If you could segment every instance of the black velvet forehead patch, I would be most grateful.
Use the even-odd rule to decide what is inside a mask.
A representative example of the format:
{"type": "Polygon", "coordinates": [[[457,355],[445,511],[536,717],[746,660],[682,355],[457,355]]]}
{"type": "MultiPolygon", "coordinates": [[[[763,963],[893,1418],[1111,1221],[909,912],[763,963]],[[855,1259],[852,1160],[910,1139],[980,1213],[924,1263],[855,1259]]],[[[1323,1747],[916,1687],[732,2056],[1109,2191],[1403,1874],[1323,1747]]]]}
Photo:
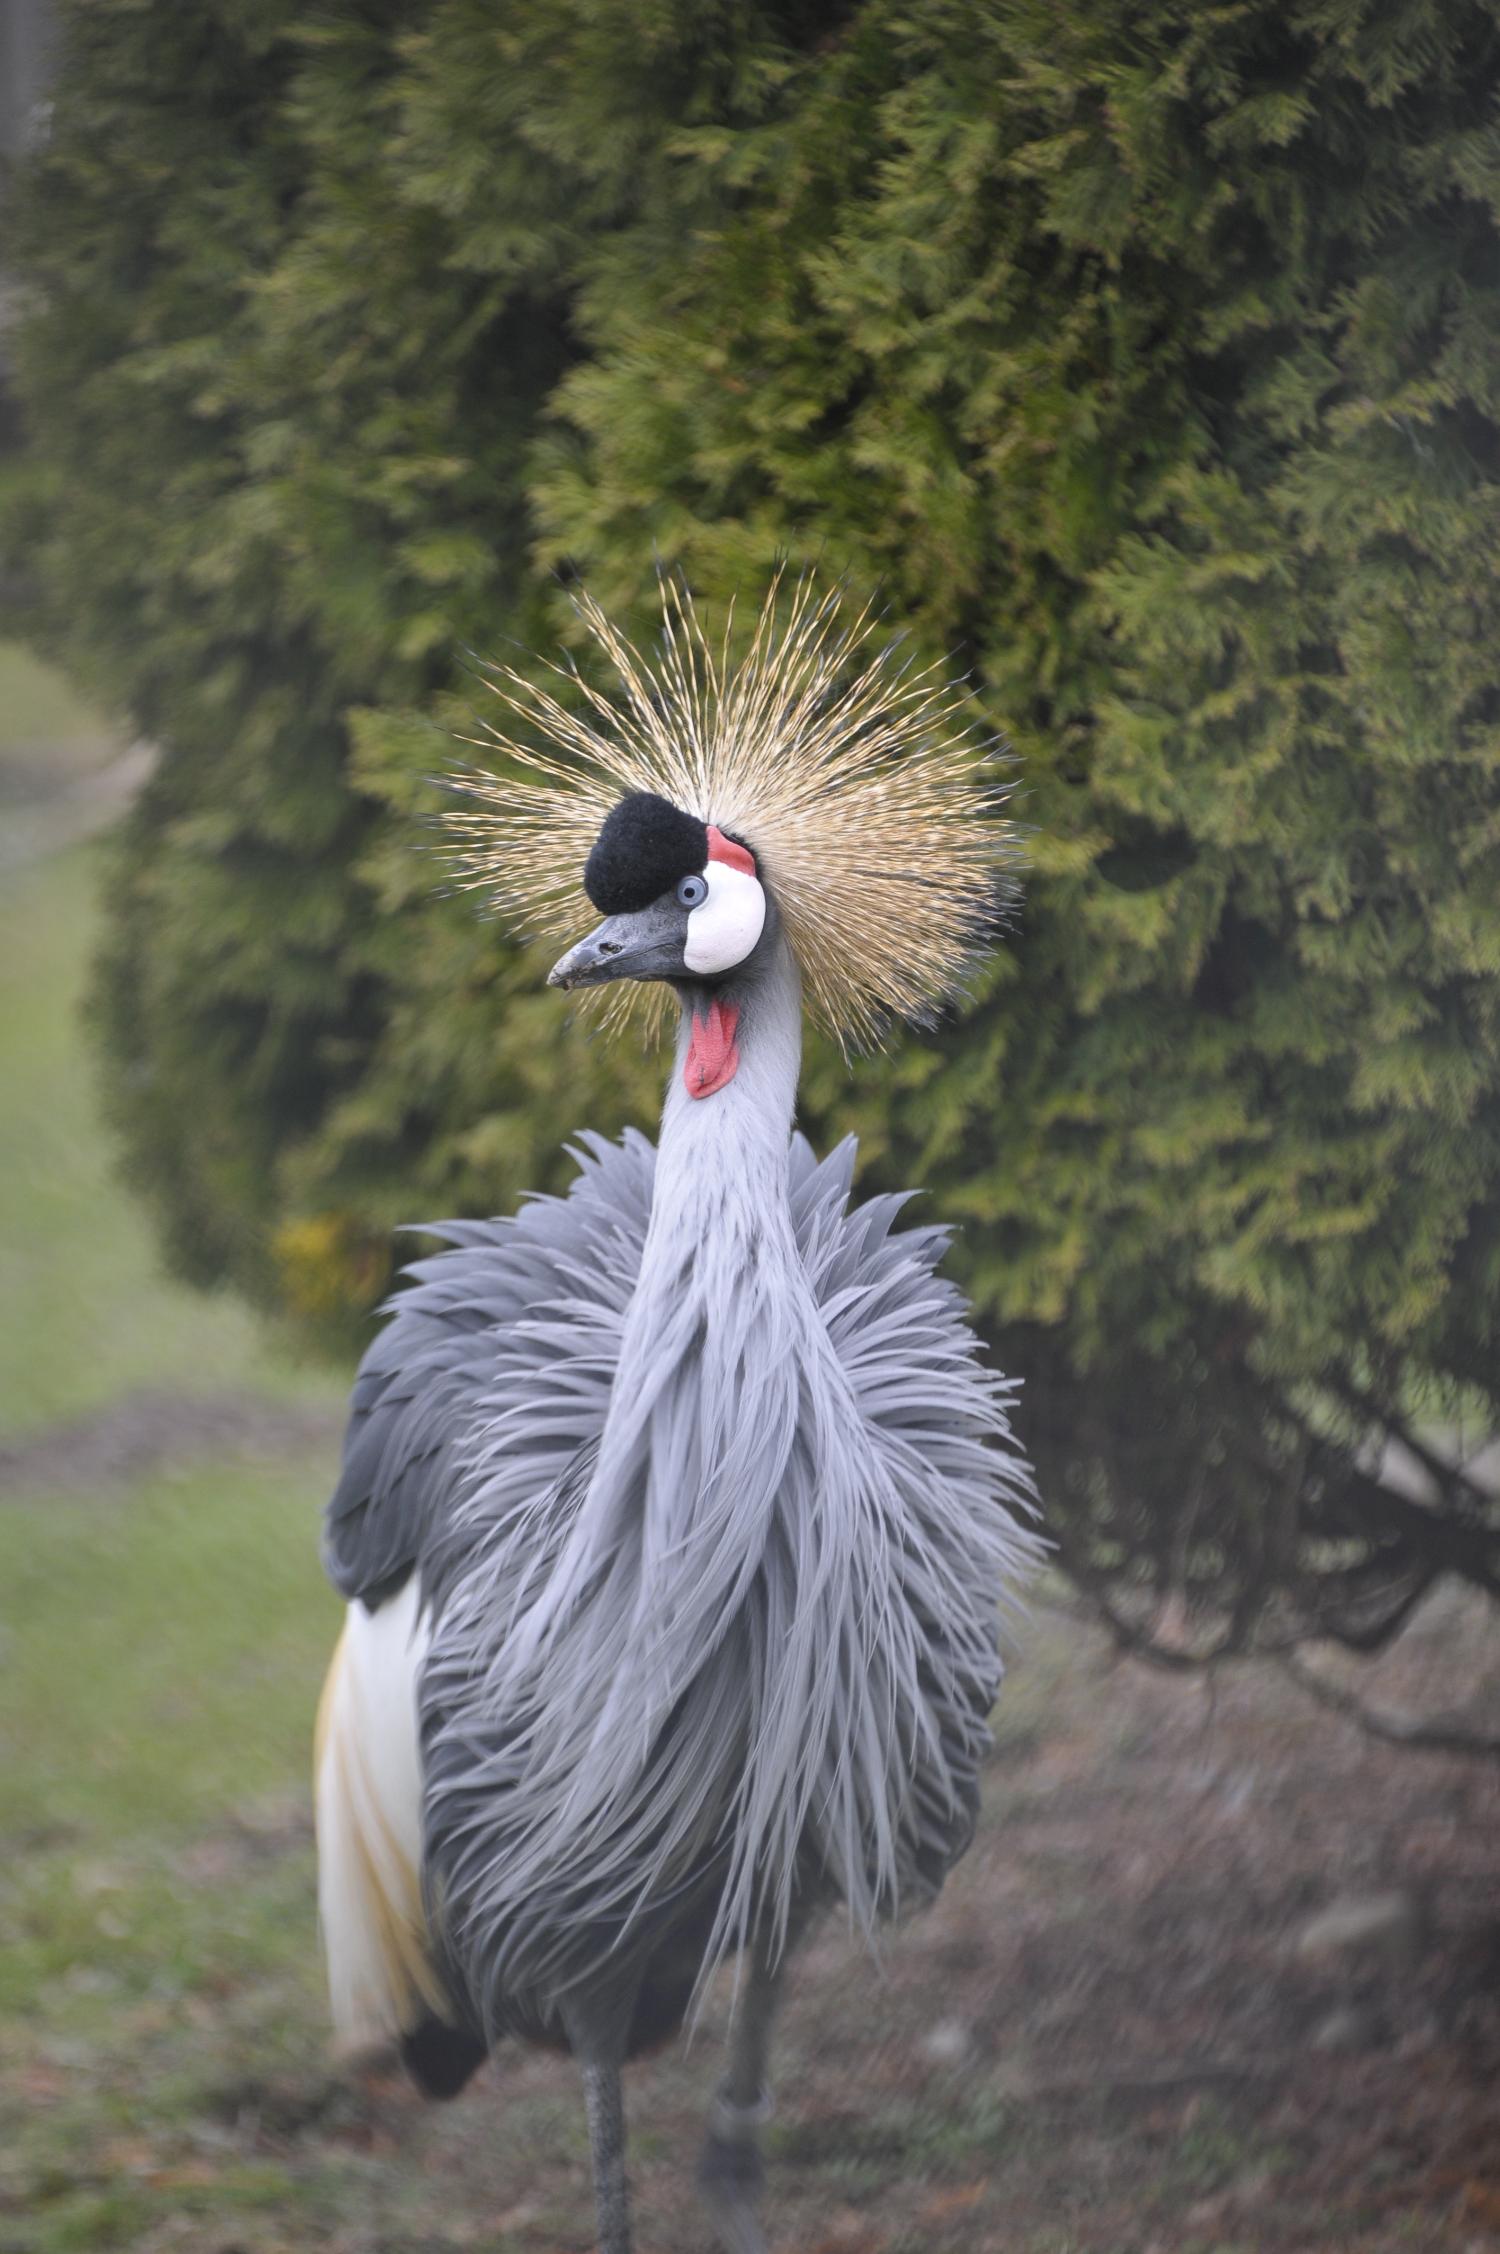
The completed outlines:
{"type": "Polygon", "coordinates": [[[625,795],[608,814],[586,862],[583,883],[591,903],[604,915],[640,910],[676,885],[683,875],[702,871],[708,860],[707,825],[656,793],[635,792],[625,795]]]}

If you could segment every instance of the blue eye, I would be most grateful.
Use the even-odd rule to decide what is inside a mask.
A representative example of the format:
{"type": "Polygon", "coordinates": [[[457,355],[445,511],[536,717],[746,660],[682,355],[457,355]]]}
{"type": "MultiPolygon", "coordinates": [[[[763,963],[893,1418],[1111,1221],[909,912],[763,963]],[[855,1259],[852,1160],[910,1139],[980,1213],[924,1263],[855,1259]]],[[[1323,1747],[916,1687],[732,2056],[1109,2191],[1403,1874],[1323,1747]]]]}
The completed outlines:
{"type": "Polygon", "coordinates": [[[676,897],[679,904],[690,910],[701,904],[708,896],[708,887],[703,875],[691,874],[682,878],[676,888],[676,897]]]}

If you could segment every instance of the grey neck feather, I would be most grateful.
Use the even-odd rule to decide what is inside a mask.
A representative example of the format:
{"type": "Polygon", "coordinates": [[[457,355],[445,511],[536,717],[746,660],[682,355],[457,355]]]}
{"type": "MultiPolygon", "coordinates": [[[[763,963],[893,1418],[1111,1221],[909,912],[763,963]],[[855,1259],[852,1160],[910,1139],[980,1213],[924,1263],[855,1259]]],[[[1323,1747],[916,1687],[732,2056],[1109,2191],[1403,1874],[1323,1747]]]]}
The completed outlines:
{"type": "Polygon", "coordinates": [[[683,1080],[696,996],[684,995],[674,1065],[664,1107],[651,1216],[636,1289],[624,1317],[619,1362],[593,1483],[595,1498],[615,1498],[624,1516],[602,1510],[592,1523],[606,1542],[643,1540],[646,1555],[684,1540],[721,1479],[741,1417],[741,1400],[767,1356],[778,1360],[794,1343],[802,1316],[814,1323],[812,1296],[795,1240],[788,1195],[791,1126],[800,1066],[801,998],[799,967],[781,930],[776,929],[738,982],[720,989],[720,999],[737,1004],[739,1064],[732,1081],[709,1097],[692,1097],[683,1080]]]}
{"type": "Polygon", "coordinates": [[[783,933],[777,930],[742,981],[722,988],[720,998],[739,1007],[736,1040],[741,1059],[733,1080],[715,1094],[697,1099],[683,1082],[695,1004],[693,995],[684,996],[673,1070],[664,1104],[651,1226],[646,1245],[638,1300],[649,1295],[654,1270],[664,1261],[676,1276],[681,1251],[711,1233],[740,1224],[752,1232],[790,1228],[787,1203],[789,1143],[801,1060],[801,983],[797,964],[783,933]]]}
{"type": "Polygon", "coordinates": [[[659,1586],[657,1568],[674,1555],[735,1466],[743,1396],[767,1362],[779,1366],[803,1326],[816,1323],[812,1295],[796,1243],[789,1203],[790,1132],[800,1063],[801,1021],[800,976],[792,951],[777,927],[737,983],[721,989],[721,998],[739,1005],[735,1078],[710,1097],[691,1097],[683,1081],[695,995],[686,993],[661,1130],[651,1216],[635,1290],[623,1314],[617,1365],[588,1495],[546,1594],[518,1630],[517,1651],[533,1648],[550,1634],[595,1573],[612,1559],[633,1556],[643,1633],[659,1586]]]}

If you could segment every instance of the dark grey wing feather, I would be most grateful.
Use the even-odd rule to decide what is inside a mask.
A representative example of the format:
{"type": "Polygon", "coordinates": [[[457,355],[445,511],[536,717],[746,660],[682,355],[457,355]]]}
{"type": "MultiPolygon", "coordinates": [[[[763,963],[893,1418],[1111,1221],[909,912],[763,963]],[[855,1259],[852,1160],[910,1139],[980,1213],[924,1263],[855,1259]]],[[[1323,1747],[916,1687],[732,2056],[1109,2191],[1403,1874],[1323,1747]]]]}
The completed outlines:
{"type": "Polygon", "coordinates": [[[649,1215],[655,1153],[647,1139],[632,1132],[619,1145],[585,1134],[573,1152],[581,1171],[565,1197],[531,1199],[514,1218],[430,1223],[419,1233],[444,1239],[447,1249],[414,1262],[403,1272],[408,1282],[386,1305],[387,1320],[361,1361],[354,1388],[340,1474],[325,1514],[323,1554],[328,1576],[342,1597],[376,1603],[399,1587],[443,1527],[464,1486],[464,1469],[477,1421],[484,1417],[497,1363],[497,1336],[564,1299],[620,1301],[632,1288],[649,1215]]]}
{"type": "Polygon", "coordinates": [[[377,1601],[403,1582],[423,1547],[434,1508],[452,1483],[450,1458],[467,1425],[493,1355],[486,1335],[513,1311],[508,1264],[503,1257],[506,1223],[433,1226],[427,1233],[448,1239],[453,1248],[413,1264],[406,1272],[410,1283],[387,1304],[387,1321],[361,1363],[353,1394],[340,1475],[325,1515],[323,1560],[330,1579],[344,1598],[377,1601]]]}

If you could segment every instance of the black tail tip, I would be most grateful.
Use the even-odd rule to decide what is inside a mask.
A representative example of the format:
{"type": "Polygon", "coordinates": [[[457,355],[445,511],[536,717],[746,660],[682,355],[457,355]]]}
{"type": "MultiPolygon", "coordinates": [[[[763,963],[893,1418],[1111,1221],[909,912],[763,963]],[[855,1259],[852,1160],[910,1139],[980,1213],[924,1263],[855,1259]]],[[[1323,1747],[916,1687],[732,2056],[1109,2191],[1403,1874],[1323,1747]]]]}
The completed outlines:
{"type": "Polygon", "coordinates": [[[432,2016],[401,2038],[400,2051],[403,2065],[423,2095],[436,2100],[448,2100],[458,2095],[487,2056],[487,2046],[467,2030],[454,2027],[432,2016]]]}

